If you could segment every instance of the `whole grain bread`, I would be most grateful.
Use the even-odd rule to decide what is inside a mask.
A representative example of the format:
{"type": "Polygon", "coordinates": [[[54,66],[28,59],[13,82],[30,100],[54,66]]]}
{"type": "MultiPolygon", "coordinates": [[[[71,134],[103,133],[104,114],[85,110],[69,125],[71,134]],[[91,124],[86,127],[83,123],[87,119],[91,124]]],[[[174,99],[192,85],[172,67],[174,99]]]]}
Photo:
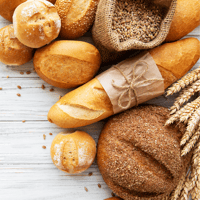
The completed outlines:
{"type": "Polygon", "coordinates": [[[109,119],[105,125],[99,137],[97,155],[97,163],[104,180],[113,192],[125,200],[131,200],[140,199],[142,200],[153,199],[157,200],[169,195],[177,185],[180,177],[190,159],[190,155],[186,157],[181,157],[180,139],[185,129],[183,125],[181,128],[175,125],[167,127],[164,126],[165,122],[169,117],[169,113],[168,109],[160,106],[147,105],[145,106],[140,106],[117,115],[109,119]]]}

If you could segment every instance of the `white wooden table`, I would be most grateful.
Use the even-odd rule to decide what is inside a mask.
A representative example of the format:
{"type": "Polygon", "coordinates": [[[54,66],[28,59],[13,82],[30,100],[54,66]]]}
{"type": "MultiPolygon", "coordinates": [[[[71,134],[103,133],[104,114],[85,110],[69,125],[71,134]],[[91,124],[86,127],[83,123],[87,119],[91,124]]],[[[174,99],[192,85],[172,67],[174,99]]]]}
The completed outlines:
{"type": "MultiPolygon", "coordinates": [[[[51,106],[58,100],[60,95],[64,95],[71,90],[55,88],[41,80],[34,71],[34,69],[32,61],[24,65],[16,67],[12,66],[6,66],[0,62],[0,87],[3,87],[0,91],[0,200],[77,200],[102,200],[111,196],[111,191],[104,182],[98,168],[96,160],[88,170],[80,174],[70,175],[57,169],[52,162],[50,156],[50,148],[52,140],[57,134],[64,130],[47,121],[47,114],[51,106]],[[46,134],[46,140],[43,139],[43,134],[46,134]],[[17,84],[21,86],[21,90],[17,88],[17,84]],[[43,83],[46,89],[41,89],[43,83]],[[21,94],[21,97],[17,96],[17,92],[21,94]],[[53,92],[48,91],[52,88],[54,88],[53,92]],[[87,186],[88,192],[83,188],[87,186]],[[29,74],[25,73],[28,71],[32,72],[29,74]],[[53,132],[53,136],[48,134],[53,132]],[[45,145],[46,149],[41,148],[45,145]],[[101,188],[97,187],[100,183],[101,188]],[[91,176],[87,175],[92,172],[91,176]]],[[[78,128],[89,133],[97,143],[101,129],[106,121],[102,121],[89,126],[78,128]]],[[[162,96],[148,102],[158,105],[168,106],[172,105],[173,98],[167,98],[162,96]]],[[[196,37],[200,40],[200,26],[188,35],[196,37]]],[[[0,17],[0,29],[10,23],[0,17]]],[[[200,66],[200,60],[199,60],[193,69],[200,66]]],[[[82,40],[90,41],[90,38],[84,37],[82,40]]]]}

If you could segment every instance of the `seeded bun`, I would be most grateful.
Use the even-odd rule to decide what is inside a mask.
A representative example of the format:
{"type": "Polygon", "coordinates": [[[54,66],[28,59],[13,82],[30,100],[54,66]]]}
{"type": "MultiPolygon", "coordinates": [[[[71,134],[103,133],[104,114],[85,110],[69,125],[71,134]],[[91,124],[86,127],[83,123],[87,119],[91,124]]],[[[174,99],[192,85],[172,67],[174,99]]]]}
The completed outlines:
{"type": "Polygon", "coordinates": [[[90,135],[85,132],[81,131],[77,131],[73,133],[69,133],[63,132],[59,133],[54,139],[51,146],[51,157],[53,162],[57,168],[68,173],[72,174],[76,173],[80,173],[84,171],[89,168],[92,164],[95,158],[96,152],[96,144],[94,140],[90,135]]]}
{"type": "Polygon", "coordinates": [[[59,15],[61,19],[61,28],[60,37],[66,39],[74,39],[79,37],[85,34],[89,29],[93,23],[95,16],[96,11],[98,2],[100,0],[84,0],[86,1],[76,0],[73,1],[69,0],[57,0],[55,4],[55,6],[59,15]]]}
{"type": "Polygon", "coordinates": [[[38,48],[43,46],[49,43],[56,38],[59,34],[61,26],[61,21],[53,4],[47,1],[43,0],[29,0],[19,5],[16,9],[13,16],[13,20],[14,32],[19,41],[25,45],[34,48],[38,48]]]}
{"type": "Polygon", "coordinates": [[[164,125],[169,116],[168,109],[163,107],[149,105],[147,106],[140,106],[110,118],[104,127],[99,137],[97,155],[97,163],[104,180],[113,192],[125,200],[146,200],[153,199],[158,200],[169,195],[177,185],[180,178],[185,169],[190,157],[181,157],[180,139],[184,130],[185,130],[183,126],[180,130],[176,125],[165,127],[164,125]]]}
{"type": "Polygon", "coordinates": [[[13,25],[8,25],[1,29],[0,30],[0,61],[5,64],[8,65],[21,65],[31,60],[33,56],[33,49],[24,45],[15,37],[14,32],[13,25]]]}
{"type": "MultiPolygon", "coordinates": [[[[14,20],[12,19],[14,11],[18,5],[19,6],[22,2],[23,3],[28,0],[0,0],[0,15],[11,22],[14,20]]],[[[56,0],[47,0],[54,4],[56,0]]]]}

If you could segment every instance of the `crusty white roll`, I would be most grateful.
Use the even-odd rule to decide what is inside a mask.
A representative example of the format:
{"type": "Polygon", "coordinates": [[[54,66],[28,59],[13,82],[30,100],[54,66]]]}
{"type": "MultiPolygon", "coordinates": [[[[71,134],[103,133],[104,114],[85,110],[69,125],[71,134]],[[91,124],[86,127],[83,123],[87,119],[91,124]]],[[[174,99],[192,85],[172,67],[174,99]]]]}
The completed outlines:
{"type": "MultiPolygon", "coordinates": [[[[18,5],[19,6],[22,2],[23,3],[28,0],[0,0],[0,15],[11,22],[13,21],[12,19],[14,11],[18,5]]],[[[54,4],[56,0],[47,0],[54,4]]]]}
{"type": "Polygon", "coordinates": [[[49,43],[53,40],[58,37],[60,31],[61,25],[61,21],[56,9],[53,4],[45,0],[28,0],[17,7],[14,12],[13,19],[14,32],[19,41],[25,45],[34,48],[38,48],[43,46],[49,43]]]}
{"type": "Polygon", "coordinates": [[[99,68],[101,63],[101,59],[100,54],[96,47],[88,43],[80,41],[68,41],[62,40],[60,41],[55,41],[48,45],[36,50],[33,61],[35,69],[37,73],[43,80],[52,85],[56,87],[65,88],[71,88],[85,83],[92,79],[97,72],[99,68]]]}
{"type": "Polygon", "coordinates": [[[24,45],[15,37],[14,32],[13,25],[8,25],[1,29],[0,30],[0,61],[5,64],[8,65],[21,65],[31,60],[33,56],[33,53],[34,49],[26,46],[24,45]]]}
{"type": "Polygon", "coordinates": [[[64,132],[59,133],[54,139],[51,146],[51,157],[53,162],[57,168],[68,173],[72,174],[76,173],[80,173],[84,171],[89,168],[92,164],[95,158],[96,154],[96,144],[94,140],[88,133],[81,131],[75,131],[74,133],[70,133],[64,132]]]}
{"type": "Polygon", "coordinates": [[[97,7],[99,0],[72,0],[74,1],[68,0],[57,0],[55,4],[55,6],[59,15],[61,19],[61,29],[60,36],[65,39],[74,39],[79,37],[83,35],[88,31],[92,24],[93,24],[97,7]]]}

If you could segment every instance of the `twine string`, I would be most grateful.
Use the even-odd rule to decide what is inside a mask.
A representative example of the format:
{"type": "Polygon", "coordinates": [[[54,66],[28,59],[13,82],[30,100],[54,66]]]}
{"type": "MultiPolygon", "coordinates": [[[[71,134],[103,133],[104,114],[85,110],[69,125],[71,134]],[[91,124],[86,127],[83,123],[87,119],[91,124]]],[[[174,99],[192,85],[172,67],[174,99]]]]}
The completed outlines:
{"type": "Polygon", "coordinates": [[[139,86],[137,85],[147,83],[151,81],[161,80],[163,79],[147,79],[149,80],[138,81],[138,79],[139,79],[148,71],[149,67],[148,63],[144,60],[140,60],[136,62],[135,63],[133,67],[132,74],[133,76],[131,81],[130,81],[119,67],[115,66],[114,66],[122,75],[125,79],[128,85],[126,86],[120,86],[115,84],[114,80],[112,80],[112,86],[118,89],[122,89],[124,90],[119,97],[118,102],[118,106],[123,109],[128,109],[130,107],[131,103],[131,92],[132,90],[135,98],[136,104],[137,107],[138,105],[138,94],[137,96],[136,86],[139,86]],[[135,70],[139,63],[144,63],[146,66],[142,73],[136,76],[135,74],[135,70]],[[129,100],[126,106],[124,106],[122,105],[123,99],[123,97],[128,93],[129,100]]]}

